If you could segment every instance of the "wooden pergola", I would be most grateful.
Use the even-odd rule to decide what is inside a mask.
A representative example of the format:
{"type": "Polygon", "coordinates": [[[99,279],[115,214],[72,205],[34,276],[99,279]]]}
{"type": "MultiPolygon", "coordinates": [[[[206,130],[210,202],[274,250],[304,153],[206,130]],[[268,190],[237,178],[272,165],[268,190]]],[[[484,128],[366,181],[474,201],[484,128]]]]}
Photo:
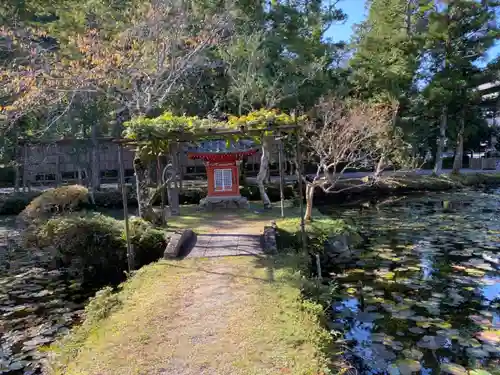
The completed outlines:
{"type": "MultiPolygon", "coordinates": [[[[212,137],[220,138],[254,136],[258,136],[264,133],[270,133],[281,140],[282,135],[287,133],[298,132],[300,126],[296,123],[292,125],[272,126],[256,129],[248,129],[243,126],[239,129],[215,128],[209,128],[205,131],[195,132],[172,131],[161,137],[161,140],[171,141],[177,143],[195,142],[200,139],[212,137]]],[[[123,148],[147,144],[151,140],[134,140],[122,138],[116,138],[112,140],[119,145],[118,152],[120,182],[123,204],[123,208],[125,223],[125,230],[127,245],[127,251],[129,270],[134,270],[134,256],[130,241],[129,232],[129,222],[127,198],[127,192],[125,182],[125,174],[123,160],[123,148]]],[[[306,244],[304,214],[304,209],[302,196],[303,188],[303,182],[301,168],[302,163],[299,138],[297,135],[296,150],[299,167],[297,168],[298,178],[302,240],[303,248],[306,249],[306,244]]],[[[282,165],[283,157],[283,146],[281,141],[279,144],[279,164],[280,186],[281,216],[284,217],[284,177],[282,165]]]]}

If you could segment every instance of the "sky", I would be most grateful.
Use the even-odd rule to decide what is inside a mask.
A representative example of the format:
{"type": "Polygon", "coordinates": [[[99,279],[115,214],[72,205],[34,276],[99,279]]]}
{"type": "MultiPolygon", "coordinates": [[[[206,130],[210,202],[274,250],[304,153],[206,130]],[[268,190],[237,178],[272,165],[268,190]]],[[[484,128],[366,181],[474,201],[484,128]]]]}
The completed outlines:
{"type": "MultiPolygon", "coordinates": [[[[367,15],[366,4],[365,0],[340,0],[338,7],[342,9],[347,15],[347,20],[340,24],[336,24],[330,27],[326,34],[326,37],[332,38],[333,41],[349,41],[352,35],[354,25],[363,21],[367,15]]],[[[488,53],[487,59],[483,62],[482,62],[477,65],[483,65],[489,61],[500,55],[500,43],[497,43],[488,53]]]]}

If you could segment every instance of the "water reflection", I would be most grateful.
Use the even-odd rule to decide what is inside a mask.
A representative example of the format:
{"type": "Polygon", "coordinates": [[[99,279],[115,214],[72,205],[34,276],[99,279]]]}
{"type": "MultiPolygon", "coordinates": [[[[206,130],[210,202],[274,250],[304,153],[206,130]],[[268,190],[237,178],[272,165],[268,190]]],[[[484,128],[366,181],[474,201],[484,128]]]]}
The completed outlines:
{"type": "Polygon", "coordinates": [[[354,252],[355,256],[344,264],[337,264],[333,270],[344,293],[332,307],[334,319],[331,326],[346,333],[344,338],[349,342],[348,358],[362,374],[439,374],[441,370],[457,372],[479,368],[498,369],[500,353],[500,270],[498,259],[500,247],[500,195],[476,191],[469,191],[452,194],[432,194],[424,197],[401,200],[393,204],[362,211],[349,209],[341,213],[343,217],[352,219],[370,240],[367,246],[354,252]]]}

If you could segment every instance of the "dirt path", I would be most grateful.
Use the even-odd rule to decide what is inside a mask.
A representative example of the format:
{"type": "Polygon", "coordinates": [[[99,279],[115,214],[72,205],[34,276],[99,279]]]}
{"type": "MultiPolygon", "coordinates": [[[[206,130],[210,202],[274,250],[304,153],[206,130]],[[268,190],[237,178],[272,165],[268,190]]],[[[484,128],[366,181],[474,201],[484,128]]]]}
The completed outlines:
{"type": "Polygon", "coordinates": [[[109,318],[85,341],[77,357],[64,373],[75,375],[150,375],[161,374],[184,375],[224,375],[319,374],[319,356],[314,342],[321,334],[314,318],[298,307],[297,302],[301,291],[294,286],[275,280],[273,272],[269,273],[265,258],[245,257],[231,257],[211,259],[192,259],[179,262],[163,262],[140,271],[124,289],[124,306],[109,318]]]}

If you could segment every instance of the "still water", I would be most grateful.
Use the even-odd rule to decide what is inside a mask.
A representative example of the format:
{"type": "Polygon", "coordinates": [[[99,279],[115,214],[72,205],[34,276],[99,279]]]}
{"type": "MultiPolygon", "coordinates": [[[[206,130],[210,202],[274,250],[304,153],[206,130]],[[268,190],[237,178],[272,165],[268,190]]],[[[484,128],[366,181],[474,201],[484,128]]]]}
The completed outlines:
{"type": "Polygon", "coordinates": [[[350,219],[359,227],[368,241],[362,248],[352,251],[349,258],[336,265],[332,274],[339,284],[339,296],[332,306],[331,328],[339,333],[344,346],[346,358],[360,374],[436,374],[483,375],[500,370],[500,190],[428,194],[424,196],[395,199],[364,209],[330,210],[330,214],[350,219]]]}

